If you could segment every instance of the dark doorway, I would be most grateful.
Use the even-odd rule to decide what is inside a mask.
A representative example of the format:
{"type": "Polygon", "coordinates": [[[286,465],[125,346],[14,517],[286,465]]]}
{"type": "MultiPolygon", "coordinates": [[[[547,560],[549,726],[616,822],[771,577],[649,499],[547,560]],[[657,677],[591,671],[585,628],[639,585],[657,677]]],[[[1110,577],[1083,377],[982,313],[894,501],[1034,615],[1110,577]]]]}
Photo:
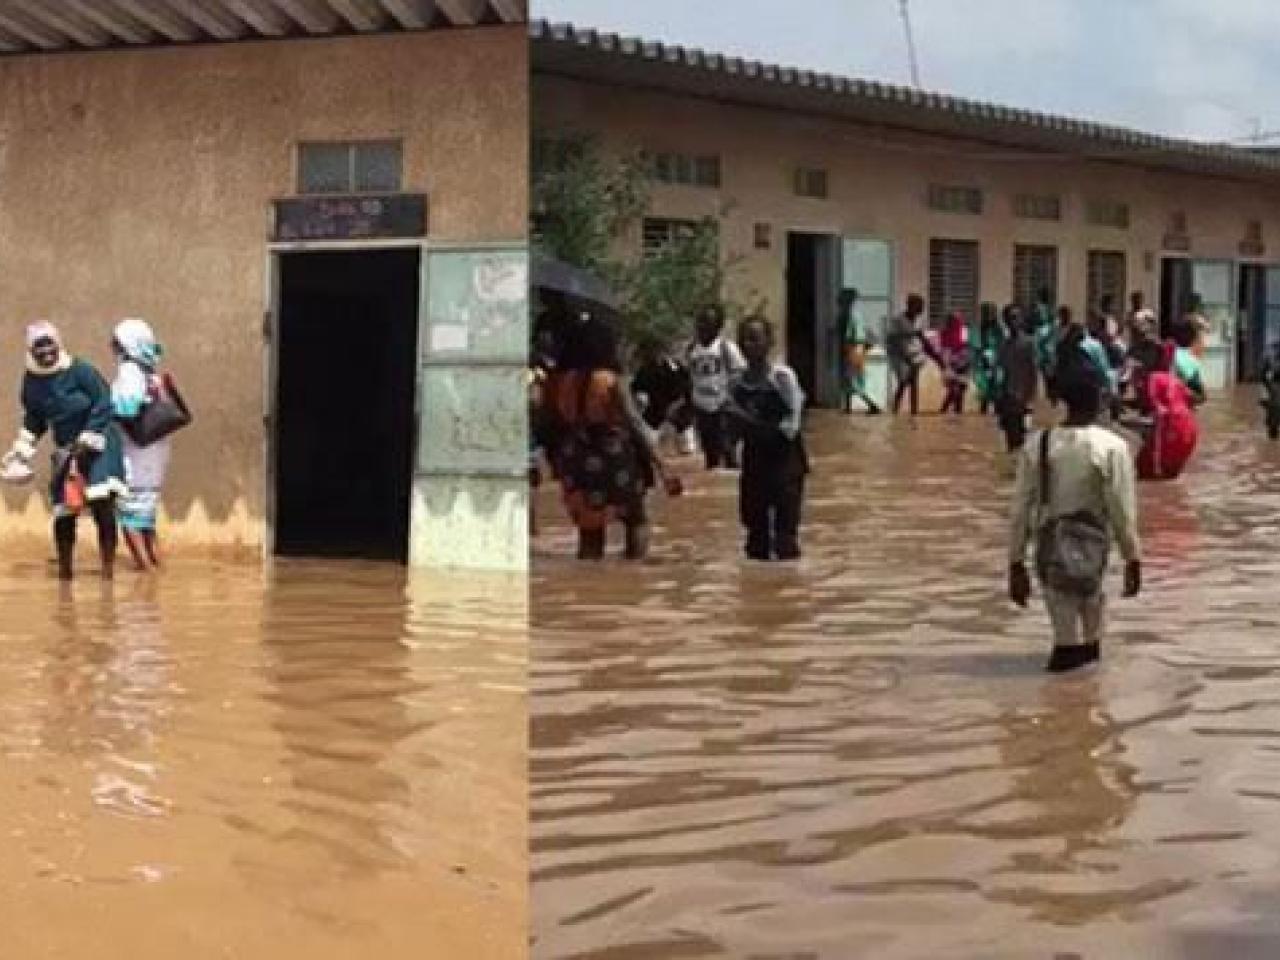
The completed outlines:
{"type": "Polygon", "coordinates": [[[415,427],[415,397],[420,256],[416,250],[286,254],[280,257],[280,293],[275,441],[275,548],[280,554],[407,561],[415,427]]]}
{"type": "Polygon", "coordinates": [[[1163,258],[1161,262],[1160,311],[1160,335],[1162,339],[1170,337],[1175,323],[1185,315],[1191,304],[1192,295],[1193,274],[1191,260],[1184,258],[1163,258]]]}
{"type": "Polygon", "coordinates": [[[838,407],[842,403],[840,381],[840,333],[837,319],[839,238],[830,234],[788,233],[786,341],[788,365],[794,369],[811,407],[838,407]]]}
{"type": "Polygon", "coordinates": [[[1267,271],[1264,266],[1255,264],[1242,264],[1239,273],[1238,301],[1240,305],[1237,339],[1237,379],[1241,382],[1256,382],[1260,379],[1261,367],[1266,351],[1267,298],[1267,271]]]}

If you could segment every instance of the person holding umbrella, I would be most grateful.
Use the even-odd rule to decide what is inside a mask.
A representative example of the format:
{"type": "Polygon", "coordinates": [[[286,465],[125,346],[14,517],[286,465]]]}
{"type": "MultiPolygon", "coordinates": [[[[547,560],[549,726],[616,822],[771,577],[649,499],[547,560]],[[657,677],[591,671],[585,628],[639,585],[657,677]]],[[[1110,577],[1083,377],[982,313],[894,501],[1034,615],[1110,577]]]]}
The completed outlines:
{"type": "Polygon", "coordinates": [[[556,456],[566,508],[579,534],[578,559],[599,560],[604,558],[608,526],[620,522],[625,530],[624,558],[642,561],[648,554],[651,539],[645,498],[659,477],[671,496],[682,491],[678,479],[667,474],[658,451],[624,381],[616,335],[608,322],[585,311],[568,341],[549,390],[556,437],[556,456]]]}

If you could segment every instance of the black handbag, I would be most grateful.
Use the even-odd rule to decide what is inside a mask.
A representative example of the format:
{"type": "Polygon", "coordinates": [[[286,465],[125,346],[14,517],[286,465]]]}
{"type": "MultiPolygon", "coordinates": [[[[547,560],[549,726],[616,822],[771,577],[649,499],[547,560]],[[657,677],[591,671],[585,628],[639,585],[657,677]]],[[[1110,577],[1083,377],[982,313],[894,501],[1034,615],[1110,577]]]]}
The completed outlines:
{"type": "Polygon", "coordinates": [[[194,419],[187,404],[170,376],[166,373],[162,378],[162,387],[150,401],[144,405],[138,416],[122,421],[122,427],[133,442],[142,447],[149,446],[190,425],[194,419]]]}

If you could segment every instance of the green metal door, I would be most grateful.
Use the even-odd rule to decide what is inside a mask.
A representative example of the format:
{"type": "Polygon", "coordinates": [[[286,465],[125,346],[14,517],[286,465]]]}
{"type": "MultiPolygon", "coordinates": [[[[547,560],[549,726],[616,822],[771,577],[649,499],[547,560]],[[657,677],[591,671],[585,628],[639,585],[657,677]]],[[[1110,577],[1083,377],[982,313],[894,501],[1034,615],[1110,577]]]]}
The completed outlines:
{"type": "Polygon", "coordinates": [[[859,291],[859,308],[876,345],[867,358],[866,369],[867,388],[869,395],[883,407],[889,403],[890,379],[884,347],[888,321],[893,310],[894,298],[893,246],[887,240],[848,238],[843,241],[841,281],[843,289],[854,288],[859,291]]]}
{"type": "Polygon", "coordinates": [[[1235,264],[1226,260],[1197,260],[1192,263],[1192,293],[1201,297],[1204,313],[1211,326],[1205,341],[1205,349],[1202,363],[1205,385],[1208,390],[1223,390],[1235,381],[1235,344],[1237,299],[1235,264]]]}
{"type": "Polygon", "coordinates": [[[528,252],[522,244],[429,249],[424,259],[421,364],[418,395],[419,433],[415,468],[410,565],[522,571],[528,568],[528,415],[526,377],[528,346],[528,252]]]}

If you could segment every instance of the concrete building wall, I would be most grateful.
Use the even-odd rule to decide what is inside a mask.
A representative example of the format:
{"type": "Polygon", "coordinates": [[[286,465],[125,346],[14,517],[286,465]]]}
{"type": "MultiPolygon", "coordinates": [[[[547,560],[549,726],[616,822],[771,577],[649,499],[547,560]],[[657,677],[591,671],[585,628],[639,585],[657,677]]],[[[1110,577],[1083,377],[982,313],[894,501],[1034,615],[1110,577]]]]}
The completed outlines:
{"type": "MultiPolygon", "coordinates": [[[[16,390],[23,365],[23,326],[42,317],[60,324],[69,348],[110,370],[109,329],[124,314],[150,319],[167,348],[168,361],[196,411],[197,425],[178,438],[165,501],[170,531],[178,540],[254,548],[263,543],[265,490],[263,315],[267,305],[267,226],[270,200],[296,193],[296,143],[307,140],[400,138],[404,148],[403,190],[429,195],[429,238],[434,241],[522,240],[527,216],[527,40],[524,25],[453,31],[0,59],[0,442],[6,443],[18,426],[16,390]]],[[[0,530],[9,535],[44,531],[47,516],[40,490],[3,492],[0,530]]]]}
{"type": "MultiPolygon", "coordinates": [[[[910,291],[927,295],[930,238],[975,240],[981,242],[980,299],[1004,304],[1012,298],[1014,244],[1057,245],[1060,301],[1085,309],[1087,252],[1091,249],[1123,251],[1127,262],[1126,290],[1143,290],[1152,305],[1159,295],[1161,246],[1173,211],[1185,211],[1194,257],[1236,259],[1249,220],[1262,220],[1271,260],[1280,261],[1280,189],[1073,158],[1036,156],[1005,147],[886,129],[540,74],[534,80],[533,121],[539,131],[593,131],[609,149],[721,155],[723,187],[658,186],[653,197],[653,216],[680,218],[722,215],[722,252],[743,262],[730,281],[730,295],[749,303],[764,297],[770,317],[781,326],[785,313],[786,231],[798,230],[887,239],[894,241],[897,300],[910,291]],[[981,187],[986,205],[982,216],[940,213],[925,203],[930,182],[981,187]],[[1023,193],[1060,194],[1064,210],[1060,223],[1015,218],[1012,198],[1023,193]],[[1086,204],[1093,199],[1128,203],[1132,217],[1128,230],[1088,225],[1086,204]],[[794,196],[792,178],[796,166],[812,166],[829,171],[829,199],[817,200],[794,196]],[[769,223],[773,242],[769,250],[754,249],[754,224],[769,223]]],[[[639,240],[633,236],[624,247],[637,253],[639,240]]]]}

